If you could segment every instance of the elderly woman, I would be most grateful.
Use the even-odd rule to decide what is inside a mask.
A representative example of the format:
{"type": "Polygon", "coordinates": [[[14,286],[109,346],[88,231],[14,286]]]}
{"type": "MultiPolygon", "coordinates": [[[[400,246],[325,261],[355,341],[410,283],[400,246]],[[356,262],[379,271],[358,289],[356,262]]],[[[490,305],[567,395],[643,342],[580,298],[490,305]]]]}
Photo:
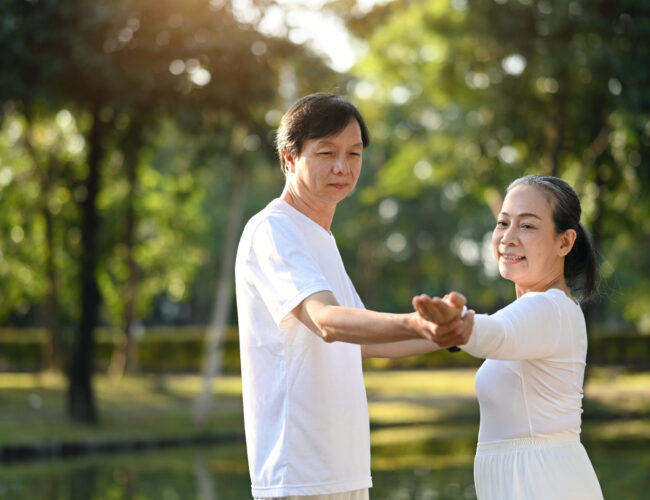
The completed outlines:
{"type": "MultiPolygon", "coordinates": [[[[580,439],[584,371],[587,349],[586,325],[582,311],[572,292],[580,292],[585,301],[595,294],[597,269],[594,251],[587,233],[580,223],[581,207],[575,191],[563,180],[548,176],[528,176],[514,181],[508,188],[493,234],[492,243],[501,276],[514,282],[517,298],[514,302],[492,315],[475,315],[471,338],[462,348],[471,355],[486,359],[476,374],[476,390],[479,401],[481,419],[474,472],[477,495],[480,500],[541,499],[594,500],[603,498],[596,475],[580,439]]],[[[414,298],[414,306],[422,316],[441,325],[459,316],[465,297],[454,292],[441,299],[423,295],[414,298]]],[[[363,347],[363,356],[392,357],[434,351],[437,347],[419,340],[363,347]]]]}

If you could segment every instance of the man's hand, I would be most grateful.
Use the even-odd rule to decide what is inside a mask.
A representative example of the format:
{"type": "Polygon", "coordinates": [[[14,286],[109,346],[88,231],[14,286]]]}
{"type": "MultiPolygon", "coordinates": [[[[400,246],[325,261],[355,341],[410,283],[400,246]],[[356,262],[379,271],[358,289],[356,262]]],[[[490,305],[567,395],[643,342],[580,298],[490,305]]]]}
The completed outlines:
{"type": "Polygon", "coordinates": [[[413,298],[413,306],[421,317],[429,322],[431,334],[430,340],[432,340],[441,347],[464,345],[469,340],[474,322],[474,311],[469,311],[461,318],[462,310],[466,303],[465,296],[456,292],[452,292],[441,299],[437,297],[432,298],[426,295],[420,295],[413,298]]]}
{"type": "Polygon", "coordinates": [[[457,292],[451,292],[442,299],[436,297],[432,298],[425,294],[414,297],[412,301],[415,310],[424,318],[438,325],[445,325],[456,319],[461,317],[462,310],[466,303],[466,298],[461,294],[457,292]]]}

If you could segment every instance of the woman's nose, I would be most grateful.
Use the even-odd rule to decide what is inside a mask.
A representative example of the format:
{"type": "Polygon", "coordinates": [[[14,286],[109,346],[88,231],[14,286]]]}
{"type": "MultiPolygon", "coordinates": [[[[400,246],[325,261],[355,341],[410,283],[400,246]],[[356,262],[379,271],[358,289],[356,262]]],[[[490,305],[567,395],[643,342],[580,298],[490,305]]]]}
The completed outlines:
{"type": "Polygon", "coordinates": [[[502,234],[501,239],[501,243],[508,245],[511,245],[516,243],[516,230],[515,226],[511,224],[512,225],[508,226],[502,234]]]}

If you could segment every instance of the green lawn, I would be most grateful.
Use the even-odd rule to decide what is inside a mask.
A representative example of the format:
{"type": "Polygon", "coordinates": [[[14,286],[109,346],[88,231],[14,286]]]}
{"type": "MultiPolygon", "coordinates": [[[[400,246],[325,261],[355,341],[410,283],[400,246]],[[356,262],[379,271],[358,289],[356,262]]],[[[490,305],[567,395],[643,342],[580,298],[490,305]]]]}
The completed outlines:
{"type": "MultiPolygon", "coordinates": [[[[206,428],[200,429],[193,424],[193,404],[201,386],[200,377],[192,375],[147,375],[114,379],[99,374],[94,381],[101,420],[97,426],[89,427],[71,424],[65,417],[65,381],[62,376],[53,374],[6,374],[0,374],[0,445],[23,443],[104,439],[122,439],[165,436],[172,437],[192,436],[198,433],[225,434],[243,431],[240,377],[232,375],[222,377],[214,382],[215,406],[206,428]]],[[[475,437],[478,424],[478,405],[474,396],[474,369],[366,372],[365,376],[372,424],[378,429],[373,432],[373,445],[389,445],[394,442],[403,442],[406,432],[420,439],[449,438],[448,426],[453,426],[453,432],[465,438],[475,437]]],[[[585,393],[584,431],[590,440],[633,440],[650,441],[650,373],[629,374],[612,369],[596,368],[591,372],[585,393]]]]}

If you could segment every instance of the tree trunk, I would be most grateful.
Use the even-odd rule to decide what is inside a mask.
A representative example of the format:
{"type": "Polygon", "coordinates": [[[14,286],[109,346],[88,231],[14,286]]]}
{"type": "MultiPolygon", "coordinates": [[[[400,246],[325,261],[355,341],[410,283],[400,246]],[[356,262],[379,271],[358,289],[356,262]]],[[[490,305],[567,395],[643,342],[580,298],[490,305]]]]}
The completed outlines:
{"type": "Polygon", "coordinates": [[[45,221],[46,258],[46,264],[47,288],[45,300],[45,325],[47,332],[47,340],[45,358],[48,370],[60,372],[64,365],[63,343],[57,322],[57,317],[59,308],[57,298],[57,282],[56,269],[54,255],[54,240],[53,217],[48,207],[44,204],[42,210],[42,214],[45,221]]]}
{"type": "Polygon", "coordinates": [[[202,454],[198,454],[194,459],[194,470],[195,480],[199,494],[199,498],[202,500],[218,500],[219,496],[217,492],[216,483],[208,462],[202,454]]]}
{"type": "Polygon", "coordinates": [[[225,335],[232,303],[232,286],[236,251],[243,217],[249,173],[246,165],[234,166],[228,212],[226,234],[218,279],[216,287],[215,301],[213,306],[209,325],[205,340],[205,347],[203,367],[203,388],[196,402],[195,415],[195,423],[202,426],[207,419],[213,400],[212,386],[221,369],[221,355],[220,346],[225,335]]]}
{"type": "Polygon", "coordinates": [[[126,254],[128,273],[124,297],[124,316],[122,324],[122,335],[114,349],[109,367],[109,375],[117,377],[121,377],[125,372],[134,373],[138,371],[137,344],[133,337],[133,328],[135,317],[135,304],[138,280],[138,269],[133,254],[134,248],[136,243],[135,239],[136,219],[135,204],[138,188],[138,174],[137,170],[143,137],[143,130],[142,123],[136,118],[131,123],[127,130],[123,143],[124,163],[126,169],[129,188],[125,218],[125,236],[126,254]]]}
{"type": "Polygon", "coordinates": [[[85,196],[81,202],[82,222],[82,253],[80,261],[80,289],[81,315],[77,331],[70,365],[68,371],[68,417],[75,421],[92,424],[97,422],[97,414],[92,385],[92,376],[94,368],[94,330],[98,322],[100,301],[101,299],[95,273],[97,264],[97,241],[99,217],[96,201],[100,186],[100,166],[103,155],[103,138],[105,127],[100,118],[101,105],[95,104],[92,114],[92,124],[88,140],[89,147],[88,166],[88,175],[84,182],[85,196]]]}

